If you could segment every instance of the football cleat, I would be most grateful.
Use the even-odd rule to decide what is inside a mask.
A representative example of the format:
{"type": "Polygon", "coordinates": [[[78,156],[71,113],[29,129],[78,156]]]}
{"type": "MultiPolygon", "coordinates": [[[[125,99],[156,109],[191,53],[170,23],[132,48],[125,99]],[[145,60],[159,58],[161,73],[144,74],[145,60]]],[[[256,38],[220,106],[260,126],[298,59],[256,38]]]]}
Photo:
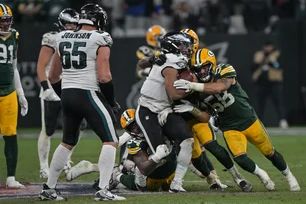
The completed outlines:
{"type": "Polygon", "coordinates": [[[239,186],[242,190],[244,192],[251,192],[252,188],[252,184],[248,181],[247,180],[244,180],[240,181],[238,185],[239,185],[239,186]]]}
{"type": "Polygon", "coordinates": [[[94,182],[93,186],[91,187],[97,191],[101,190],[101,188],[99,186],[99,176],[94,182]]]}
{"type": "Polygon", "coordinates": [[[47,168],[43,169],[41,169],[40,172],[40,178],[45,179],[47,179],[49,175],[49,169],[47,168]]]}
{"type": "Polygon", "coordinates": [[[63,201],[67,199],[60,196],[59,197],[60,193],[60,192],[55,189],[51,189],[46,185],[48,184],[44,184],[43,187],[43,189],[40,194],[39,197],[42,201],[44,200],[48,200],[63,201]]]}
{"type": "Polygon", "coordinates": [[[206,178],[207,183],[210,185],[210,189],[223,189],[221,188],[222,184],[218,176],[214,174],[210,173],[206,178]]]}
{"type": "Polygon", "coordinates": [[[20,189],[21,188],[25,188],[25,186],[20,183],[14,179],[16,178],[14,177],[8,177],[6,181],[6,188],[16,188],[20,189]]]}
{"type": "Polygon", "coordinates": [[[95,200],[97,201],[101,201],[116,200],[126,200],[126,198],[124,198],[124,197],[113,194],[109,191],[106,189],[102,189],[104,190],[100,190],[95,193],[95,200]]]}
{"type": "Polygon", "coordinates": [[[182,187],[182,182],[180,182],[173,180],[171,183],[169,191],[171,193],[183,193],[187,191],[182,187]]]}
{"type": "Polygon", "coordinates": [[[67,170],[65,170],[66,175],[65,176],[65,180],[67,181],[71,181],[80,176],[84,174],[86,174],[92,172],[91,166],[91,162],[84,160],[83,160],[78,163],[78,164],[67,170]]]}
{"type": "Polygon", "coordinates": [[[273,181],[272,181],[267,173],[268,172],[263,171],[265,170],[259,169],[260,174],[259,172],[258,176],[264,185],[267,190],[271,191],[275,189],[275,185],[273,181]]]}
{"type": "Polygon", "coordinates": [[[296,179],[292,173],[290,172],[286,177],[289,184],[290,190],[291,191],[300,191],[301,189],[296,179]]]}

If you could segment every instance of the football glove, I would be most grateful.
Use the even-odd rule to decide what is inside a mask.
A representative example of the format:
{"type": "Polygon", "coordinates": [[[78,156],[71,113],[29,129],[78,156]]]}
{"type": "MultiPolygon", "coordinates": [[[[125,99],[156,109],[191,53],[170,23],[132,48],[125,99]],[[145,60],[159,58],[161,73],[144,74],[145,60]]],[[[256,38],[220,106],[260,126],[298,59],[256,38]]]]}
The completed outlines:
{"type": "Polygon", "coordinates": [[[159,163],[161,160],[162,159],[170,154],[170,152],[166,144],[162,144],[157,146],[155,154],[150,158],[156,163],[159,163]]]}
{"type": "Polygon", "coordinates": [[[190,92],[192,90],[190,86],[191,81],[190,83],[189,81],[182,79],[178,79],[180,80],[176,80],[173,85],[176,89],[182,89],[186,91],[184,92],[190,92]]]}
{"type": "Polygon", "coordinates": [[[21,109],[21,115],[24,116],[27,114],[28,110],[28,103],[24,95],[19,95],[18,98],[21,109]]]}
{"type": "Polygon", "coordinates": [[[44,90],[42,94],[42,98],[47,101],[60,101],[60,100],[59,96],[55,93],[53,89],[47,88],[49,89],[44,90]]]}
{"type": "Polygon", "coordinates": [[[191,112],[194,108],[194,107],[189,101],[185,100],[179,100],[184,104],[175,105],[174,110],[174,112],[178,113],[191,112]]]}
{"type": "Polygon", "coordinates": [[[161,126],[164,126],[166,124],[167,120],[167,118],[168,114],[173,112],[174,111],[170,108],[167,108],[165,109],[158,114],[158,121],[161,126]]]}

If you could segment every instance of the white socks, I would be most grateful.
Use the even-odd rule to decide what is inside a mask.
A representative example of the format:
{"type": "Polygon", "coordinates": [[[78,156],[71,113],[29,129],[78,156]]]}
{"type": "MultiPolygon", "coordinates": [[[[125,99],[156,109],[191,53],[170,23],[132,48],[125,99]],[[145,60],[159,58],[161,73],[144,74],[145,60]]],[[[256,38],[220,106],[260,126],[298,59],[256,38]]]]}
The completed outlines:
{"type": "Polygon", "coordinates": [[[255,164],[255,169],[253,173],[255,175],[259,176],[260,175],[260,171],[261,169],[256,165],[255,164]]]}
{"type": "Polygon", "coordinates": [[[285,170],[283,171],[282,172],[283,175],[286,176],[291,172],[288,166],[287,166],[285,170]]]}
{"type": "Polygon", "coordinates": [[[99,159],[98,165],[99,167],[100,173],[99,186],[101,189],[105,189],[109,184],[109,181],[111,177],[112,172],[114,167],[116,155],[116,148],[110,145],[103,145],[99,159]]]}
{"type": "Polygon", "coordinates": [[[47,169],[49,168],[48,161],[49,154],[50,150],[50,137],[47,136],[45,131],[42,130],[39,136],[38,141],[38,153],[40,164],[40,169],[47,169]]]}
{"type": "Polygon", "coordinates": [[[51,188],[55,188],[57,181],[63,169],[69,158],[70,152],[72,152],[60,144],[56,149],[53,155],[53,157],[50,165],[48,181],[47,182],[48,187],[51,188]]]}
{"type": "Polygon", "coordinates": [[[191,138],[184,140],[180,145],[181,149],[177,157],[177,165],[174,178],[173,180],[178,182],[182,183],[184,177],[188,169],[191,159],[192,154],[192,150],[193,138],[191,138]]]}

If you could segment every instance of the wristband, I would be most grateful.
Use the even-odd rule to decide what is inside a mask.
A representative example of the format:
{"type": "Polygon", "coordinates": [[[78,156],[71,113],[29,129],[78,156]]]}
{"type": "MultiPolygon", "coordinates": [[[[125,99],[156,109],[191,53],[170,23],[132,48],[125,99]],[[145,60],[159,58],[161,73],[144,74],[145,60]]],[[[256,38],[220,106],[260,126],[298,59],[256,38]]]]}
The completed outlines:
{"type": "Polygon", "coordinates": [[[151,158],[154,162],[158,164],[160,162],[161,158],[159,158],[159,155],[158,157],[155,153],[151,158]]]}
{"type": "Polygon", "coordinates": [[[201,112],[198,108],[194,107],[190,113],[197,118],[200,117],[201,113],[201,112]]]}
{"type": "Polygon", "coordinates": [[[193,90],[197,91],[198,92],[203,92],[204,90],[205,84],[203,83],[190,82],[190,89],[193,90]]]}
{"type": "Polygon", "coordinates": [[[45,81],[40,82],[41,86],[42,87],[44,91],[48,89],[49,89],[48,83],[47,80],[43,80],[45,81]]]}

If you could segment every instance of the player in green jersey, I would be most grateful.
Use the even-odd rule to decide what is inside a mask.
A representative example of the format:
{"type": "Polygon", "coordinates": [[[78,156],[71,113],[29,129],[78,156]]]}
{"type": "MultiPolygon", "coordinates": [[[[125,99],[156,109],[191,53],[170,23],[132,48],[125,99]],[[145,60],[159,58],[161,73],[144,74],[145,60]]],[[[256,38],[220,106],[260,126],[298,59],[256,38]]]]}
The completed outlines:
{"type": "Polygon", "coordinates": [[[7,171],[6,187],[13,188],[24,188],[24,186],[15,180],[15,176],[18,156],[17,133],[17,125],[18,111],[17,94],[18,96],[19,102],[21,109],[21,116],[26,116],[28,109],[28,105],[21,83],[19,73],[17,69],[17,50],[19,33],[10,26],[13,24],[13,15],[11,10],[6,4],[0,4],[0,75],[0,131],[3,136],[5,142],[5,146],[4,150],[6,159],[7,171]]]}
{"type": "Polygon", "coordinates": [[[241,168],[259,177],[268,190],[274,190],[275,185],[266,172],[258,167],[253,160],[250,159],[247,154],[247,141],[256,146],[263,155],[272,162],[272,163],[287,179],[291,191],[299,191],[300,187],[294,175],[292,174],[283,157],[273,146],[265,128],[258,118],[254,110],[248,101],[248,96],[237,81],[237,75],[235,69],[229,64],[216,64],[215,56],[213,52],[207,49],[199,49],[194,55],[192,59],[192,69],[200,83],[186,81],[181,79],[174,82],[174,86],[178,89],[184,89],[188,92],[193,91],[203,92],[203,101],[209,104],[218,111],[219,115],[220,129],[223,133],[225,141],[235,160],[241,168]]]}

